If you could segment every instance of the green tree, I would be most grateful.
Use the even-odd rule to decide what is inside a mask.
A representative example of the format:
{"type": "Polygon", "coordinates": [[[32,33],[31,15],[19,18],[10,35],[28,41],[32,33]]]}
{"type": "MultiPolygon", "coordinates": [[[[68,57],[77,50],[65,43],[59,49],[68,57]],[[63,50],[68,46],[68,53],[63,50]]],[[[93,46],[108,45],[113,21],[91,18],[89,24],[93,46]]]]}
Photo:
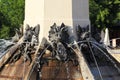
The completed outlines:
{"type": "Polygon", "coordinates": [[[106,27],[111,27],[117,23],[119,20],[120,22],[120,1],[118,0],[90,0],[90,15],[91,23],[94,27],[95,26],[103,28],[106,27]]]}
{"type": "Polygon", "coordinates": [[[0,38],[7,38],[13,36],[14,32],[15,27],[16,28],[19,28],[20,24],[23,24],[24,16],[24,8],[25,0],[0,0],[0,38]]]}

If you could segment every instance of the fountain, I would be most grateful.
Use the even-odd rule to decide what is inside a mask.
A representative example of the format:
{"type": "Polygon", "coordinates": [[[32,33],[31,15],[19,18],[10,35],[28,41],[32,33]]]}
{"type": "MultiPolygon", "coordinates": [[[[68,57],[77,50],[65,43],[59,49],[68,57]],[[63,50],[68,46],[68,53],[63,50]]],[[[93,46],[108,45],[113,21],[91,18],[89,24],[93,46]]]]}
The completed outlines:
{"type": "MultiPolygon", "coordinates": [[[[100,39],[99,34],[94,35],[94,39],[91,30],[89,18],[88,1],[89,0],[71,0],[67,1],[63,0],[30,0],[24,0],[26,1],[25,6],[25,12],[24,29],[24,33],[21,39],[14,45],[10,44],[6,44],[8,47],[13,46],[7,49],[7,47],[5,50],[1,48],[4,55],[0,56],[1,57],[0,64],[0,79],[5,80],[7,77],[7,79],[11,79],[38,80],[42,79],[51,80],[65,80],[63,79],[70,80],[107,80],[109,79],[116,80],[120,79],[120,74],[119,63],[116,62],[112,56],[109,55],[109,54],[103,45],[104,44],[100,44],[100,39]],[[6,50],[9,52],[4,52],[6,50]],[[38,24],[37,26],[35,25],[38,24]]],[[[1,41],[0,45],[2,45],[6,43],[4,41],[4,40],[0,40],[1,41]]]]}

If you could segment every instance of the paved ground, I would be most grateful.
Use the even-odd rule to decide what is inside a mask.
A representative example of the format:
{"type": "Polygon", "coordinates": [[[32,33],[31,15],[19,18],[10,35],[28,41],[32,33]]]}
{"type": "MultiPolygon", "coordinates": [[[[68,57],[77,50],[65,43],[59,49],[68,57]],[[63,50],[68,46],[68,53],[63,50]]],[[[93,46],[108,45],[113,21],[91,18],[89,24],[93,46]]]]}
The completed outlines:
{"type": "Polygon", "coordinates": [[[110,50],[110,48],[108,51],[110,54],[111,55],[120,63],[120,49],[116,49],[112,50],[114,49],[110,50]]]}

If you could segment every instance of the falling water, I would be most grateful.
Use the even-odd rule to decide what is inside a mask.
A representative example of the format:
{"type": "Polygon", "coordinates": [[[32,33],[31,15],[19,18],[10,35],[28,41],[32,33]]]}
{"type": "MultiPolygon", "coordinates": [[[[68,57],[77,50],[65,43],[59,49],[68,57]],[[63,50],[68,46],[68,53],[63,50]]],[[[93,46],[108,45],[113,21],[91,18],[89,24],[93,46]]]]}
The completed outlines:
{"type": "Polygon", "coordinates": [[[67,79],[67,80],[71,80],[70,77],[69,66],[67,61],[65,67],[66,67],[67,79]]]}
{"type": "Polygon", "coordinates": [[[106,53],[100,48],[94,44],[92,44],[92,45],[101,51],[108,59],[109,60],[113,63],[114,66],[118,71],[120,74],[120,69],[117,65],[106,53]]]}
{"type": "Polygon", "coordinates": [[[12,41],[3,39],[0,39],[0,59],[8,50],[14,43],[12,41]]]}

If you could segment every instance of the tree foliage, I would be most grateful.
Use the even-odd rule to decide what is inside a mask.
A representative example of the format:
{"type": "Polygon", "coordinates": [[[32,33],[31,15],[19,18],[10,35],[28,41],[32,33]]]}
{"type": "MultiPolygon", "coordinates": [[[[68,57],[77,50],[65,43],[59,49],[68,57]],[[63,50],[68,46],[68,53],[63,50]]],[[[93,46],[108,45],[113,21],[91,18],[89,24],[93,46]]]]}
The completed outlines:
{"type": "Polygon", "coordinates": [[[0,0],[0,38],[7,38],[11,36],[13,36],[14,32],[15,27],[16,28],[19,28],[20,24],[24,23],[23,22],[24,16],[24,4],[25,0],[0,0]]]}
{"type": "Polygon", "coordinates": [[[120,22],[120,1],[118,0],[90,0],[90,16],[91,24],[94,26],[101,27],[102,28],[107,27],[111,27],[117,23],[119,20],[120,22]]]}

